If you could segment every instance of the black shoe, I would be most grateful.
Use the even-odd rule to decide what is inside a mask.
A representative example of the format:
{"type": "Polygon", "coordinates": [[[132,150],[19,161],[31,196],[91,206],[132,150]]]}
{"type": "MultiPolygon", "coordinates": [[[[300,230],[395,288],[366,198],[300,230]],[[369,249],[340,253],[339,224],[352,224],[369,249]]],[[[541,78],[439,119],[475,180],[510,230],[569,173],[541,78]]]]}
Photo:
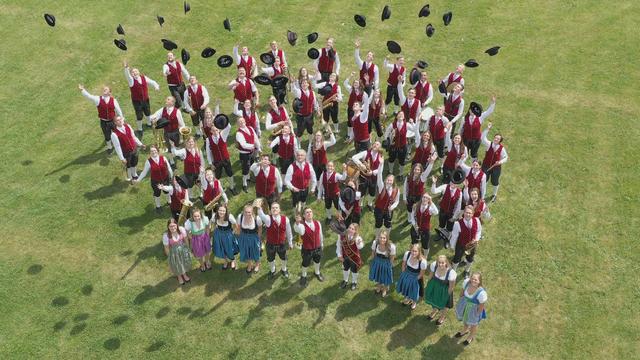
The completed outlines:
{"type": "Polygon", "coordinates": [[[170,165],[171,169],[175,171],[177,168],[175,163],[170,163],[170,165]]]}
{"type": "Polygon", "coordinates": [[[196,140],[200,139],[202,136],[200,134],[196,134],[194,138],[196,140]]]}
{"type": "Polygon", "coordinates": [[[346,282],[348,281],[342,281],[340,284],[340,288],[343,289],[345,289],[346,288],[348,283],[346,282]]]}
{"type": "Polygon", "coordinates": [[[351,290],[356,290],[357,288],[357,282],[356,284],[355,282],[351,284],[351,290]]]}
{"type": "Polygon", "coordinates": [[[464,347],[465,346],[466,346],[470,345],[473,340],[472,341],[466,340],[463,342],[464,347]]]}
{"type": "Polygon", "coordinates": [[[300,279],[300,286],[305,287],[306,289],[308,281],[306,276],[302,276],[300,279]]]}
{"type": "Polygon", "coordinates": [[[229,265],[227,264],[223,264],[221,267],[222,270],[225,271],[223,270],[227,270],[229,269],[229,265]]]}
{"type": "Polygon", "coordinates": [[[493,195],[491,198],[490,202],[492,202],[492,203],[496,201],[497,199],[497,195],[493,195]]]}
{"type": "Polygon", "coordinates": [[[135,130],[134,132],[137,138],[141,140],[143,137],[143,131],[141,130],[135,130]]]}
{"type": "Polygon", "coordinates": [[[453,336],[456,338],[460,338],[467,334],[467,333],[458,332],[453,336]]]}
{"type": "Polygon", "coordinates": [[[373,207],[371,205],[367,204],[367,208],[369,211],[373,211],[373,207]]]}
{"type": "Polygon", "coordinates": [[[464,279],[465,279],[469,278],[470,274],[471,273],[467,270],[466,269],[463,273],[464,279]]]}
{"type": "Polygon", "coordinates": [[[248,187],[245,185],[242,186],[243,192],[248,193],[248,187]]]}
{"type": "Polygon", "coordinates": [[[270,271],[268,275],[269,280],[270,279],[272,279],[276,276],[276,272],[274,271],[270,271]]]}
{"type": "Polygon", "coordinates": [[[331,222],[332,219],[330,218],[326,218],[325,221],[325,225],[328,226],[331,222]]]}
{"type": "Polygon", "coordinates": [[[234,188],[230,188],[229,191],[231,194],[235,196],[236,194],[237,196],[237,193],[235,189],[234,188]]]}
{"type": "Polygon", "coordinates": [[[290,276],[288,271],[286,270],[281,270],[280,272],[284,278],[289,279],[289,275],[290,276]]]}
{"type": "Polygon", "coordinates": [[[108,155],[111,155],[113,152],[113,148],[108,148],[106,151],[108,155]]]}
{"type": "Polygon", "coordinates": [[[318,281],[323,282],[324,280],[324,278],[322,274],[320,273],[316,274],[314,274],[315,276],[318,280],[318,281]]]}
{"type": "Polygon", "coordinates": [[[162,213],[162,209],[161,207],[157,207],[156,206],[155,211],[157,214],[161,214],[162,213]]]}

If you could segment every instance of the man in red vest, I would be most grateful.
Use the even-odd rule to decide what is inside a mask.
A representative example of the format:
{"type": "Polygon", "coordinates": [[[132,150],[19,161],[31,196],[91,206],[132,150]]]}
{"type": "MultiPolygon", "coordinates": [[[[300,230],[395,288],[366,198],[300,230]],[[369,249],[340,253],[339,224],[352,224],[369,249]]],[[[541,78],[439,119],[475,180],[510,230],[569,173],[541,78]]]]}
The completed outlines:
{"type": "Polygon", "coordinates": [[[492,123],[489,123],[487,129],[482,134],[482,143],[487,149],[482,164],[482,171],[491,179],[491,183],[494,187],[491,202],[495,202],[497,198],[497,194],[499,186],[499,180],[501,173],[501,166],[508,161],[508,155],[506,149],[502,143],[503,142],[503,138],[501,134],[495,134],[491,143],[487,138],[488,132],[492,127],[492,123]]]}
{"type": "MultiPolygon", "coordinates": [[[[181,137],[179,131],[179,129],[185,126],[181,113],[176,105],[176,99],[172,96],[168,96],[165,101],[165,107],[158,110],[151,116],[152,122],[155,124],[159,119],[164,118],[169,120],[169,125],[163,128],[165,144],[169,150],[171,147],[171,141],[177,146],[181,143],[181,137]]],[[[170,162],[173,168],[175,165],[174,158],[170,156],[170,162]]]]}
{"type": "Polygon", "coordinates": [[[204,110],[208,107],[210,99],[209,94],[206,88],[198,82],[196,76],[192,75],[189,79],[189,85],[184,93],[183,100],[184,98],[184,108],[191,116],[193,126],[196,128],[196,141],[202,136],[201,122],[204,120],[204,110]]]}
{"type": "Polygon", "coordinates": [[[293,85],[293,92],[296,98],[300,99],[301,103],[301,106],[299,110],[296,114],[296,119],[297,123],[295,133],[297,137],[301,137],[306,130],[308,134],[313,134],[314,116],[316,112],[319,117],[321,116],[320,107],[316,96],[311,88],[308,80],[304,79],[300,83],[301,88],[298,88],[295,81],[293,85]]]}
{"type": "Polygon", "coordinates": [[[245,120],[247,126],[252,128],[256,133],[259,138],[261,136],[260,121],[259,116],[257,113],[257,106],[254,110],[251,100],[247,99],[243,103],[238,105],[238,108],[234,108],[233,113],[238,117],[243,117],[245,120]]]}
{"type": "Polygon", "coordinates": [[[279,104],[275,96],[270,96],[269,101],[269,108],[266,113],[265,120],[265,126],[266,130],[273,132],[281,128],[284,124],[288,124],[292,129],[293,127],[287,111],[284,105],[279,104]]]}
{"type": "MultiPolygon", "coordinates": [[[[159,186],[162,185],[169,185],[170,181],[173,177],[173,172],[167,159],[163,156],[160,153],[157,145],[150,145],[150,156],[145,163],[143,170],[137,179],[132,181],[134,185],[140,182],[145,178],[147,174],[150,174],[150,184],[153,192],[153,196],[156,212],[157,214],[162,212],[161,208],[162,206],[160,198],[162,191],[159,186]]],[[[170,201],[170,197],[168,197],[168,201],[170,201]]]]}
{"type": "MultiPolygon", "coordinates": [[[[172,216],[177,223],[181,210],[183,204],[192,204],[189,199],[189,190],[181,188],[177,181],[175,175],[172,179],[172,185],[158,185],[158,187],[169,195],[170,203],[169,203],[172,216]]],[[[190,216],[191,209],[187,213],[187,217],[191,217],[190,216]]]]}
{"type": "Polygon", "coordinates": [[[228,123],[227,127],[221,130],[211,125],[211,135],[205,139],[205,146],[208,162],[214,170],[216,178],[220,179],[223,175],[223,170],[227,177],[229,177],[229,190],[234,195],[236,194],[235,185],[227,142],[228,137],[231,130],[231,124],[228,123]]]}
{"type": "MultiPolygon", "coordinates": [[[[462,192],[458,186],[452,182],[436,187],[437,180],[436,176],[432,176],[432,182],[431,193],[435,195],[439,194],[443,194],[439,204],[439,233],[448,233],[452,230],[454,221],[459,218],[462,201],[462,192]]],[[[445,248],[449,248],[449,243],[446,238],[443,238],[445,248]]]]}
{"type": "Polygon", "coordinates": [[[464,274],[464,278],[468,278],[471,266],[474,260],[475,250],[475,246],[469,251],[469,255],[465,255],[465,251],[467,247],[480,241],[482,232],[482,225],[480,219],[473,217],[474,211],[473,206],[470,205],[465,207],[463,218],[455,222],[451,235],[450,243],[450,247],[454,249],[454,256],[452,260],[452,268],[456,270],[464,254],[466,262],[464,274]]]}
{"type": "Polygon", "coordinates": [[[464,118],[462,126],[460,128],[460,134],[465,145],[470,150],[471,158],[475,160],[478,158],[478,151],[481,141],[481,128],[484,121],[494,112],[496,97],[493,95],[491,104],[487,110],[482,112],[480,116],[477,116],[471,112],[470,108],[464,118]]]}
{"type": "Polygon", "coordinates": [[[270,206],[270,214],[269,216],[264,213],[261,207],[258,207],[258,214],[266,230],[266,247],[267,259],[270,267],[269,278],[273,279],[276,274],[275,256],[277,254],[281,262],[281,273],[285,279],[289,279],[289,273],[287,269],[287,251],[293,249],[292,235],[292,231],[289,219],[285,216],[281,215],[280,204],[274,201],[270,206]]]}
{"type": "Polygon", "coordinates": [[[450,133],[452,138],[455,132],[456,124],[460,117],[462,116],[464,107],[464,102],[462,90],[463,88],[461,84],[456,84],[454,87],[452,92],[444,94],[440,94],[444,97],[444,114],[450,122],[452,127],[450,133]]]}
{"type": "Polygon", "coordinates": [[[432,170],[436,158],[435,154],[428,160],[428,164],[425,168],[420,164],[414,164],[410,174],[405,179],[403,189],[403,199],[407,207],[407,212],[411,213],[414,204],[419,202],[424,192],[424,188],[429,175],[432,170]]]}
{"type": "Polygon", "coordinates": [[[274,58],[279,60],[282,67],[285,69],[287,68],[287,63],[285,54],[283,50],[278,47],[278,44],[275,40],[270,42],[270,46],[271,52],[274,57],[274,58]]]}
{"type": "MultiPolygon", "coordinates": [[[[279,57],[275,57],[274,62],[271,66],[263,67],[261,68],[263,73],[265,73],[272,80],[278,77],[286,76],[286,68],[281,61],[279,57]]],[[[283,104],[286,100],[287,90],[286,86],[275,86],[273,83],[271,83],[273,96],[277,99],[278,104],[283,104]]]]}
{"type": "Polygon", "coordinates": [[[131,95],[132,103],[135,111],[137,122],[137,127],[136,136],[142,138],[143,134],[142,121],[144,115],[147,120],[147,125],[151,127],[150,107],[148,89],[149,85],[153,86],[156,91],[160,89],[159,84],[150,78],[143,74],[136,68],[130,70],[126,60],[124,62],[124,73],[128,83],[131,95]]]}
{"type": "Polygon", "coordinates": [[[268,204],[272,204],[279,200],[280,195],[282,192],[282,180],[281,173],[276,167],[271,164],[269,156],[267,153],[261,155],[260,162],[257,162],[251,165],[250,170],[253,174],[255,178],[255,183],[256,197],[259,198],[261,197],[266,199],[268,204]]]}
{"type": "Polygon", "coordinates": [[[295,135],[291,133],[291,129],[289,125],[284,125],[281,134],[275,137],[270,144],[270,148],[276,153],[278,154],[278,162],[281,172],[286,172],[291,164],[294,162],[296,152],[299,150],[299,142],[295,135]]]}
{"type": "Polygon", "coordinates": [[[253,102],[255,106],[259,106],[259,93],[257,88],[254,82],[246,76],[246,70],[242,67],[238,67],[238,74],[237,78],[231,81],[228,85],[229,89],[234,92],[234,109],[240,109],[239,104],[243,104],[245,100],[249,100],[253,102]]]}
{"type": "Polygon", "coordinates": [[[405,84],[401,76],[398,81],[398,94],[401,105],[402,103],[401,109],[404,114],[407,121],[411,120],[415,121],[418,120],[420,115],[422,111],[422,105],[420,100],[416,96],[416,88],[409,88],[406,98],[403,89],[405,84]]]}
{"type": "Polygon", "coordinates": [[[454,72],[450,72],[445,78],[441,80],[445,87],[447,87],[452,83],[457,83],[461,84],[464,89],[464,83],[463,73],[465,69],[465,65],[461,64],[459,64],[454,72]]]}
{"type": "MultiPolygon", "coordinates": [[[[201,200],[204,208],[211,203],[215,199],[219,196],[218,204],[228,204],[229,200],[220,180],[215,177],[213,170],[209,169],[200,172],[200,181],[202,192],[201,200]]],[[[206,216],[210,219],[213,219],[213,208],[212,210],[204,211],[206,216]]]]}
{"type": "Polygon", "coordinates": [[[402,78],[402,82],[404,82],[406,78],[406,73],[404,65],[404,57],[402,56],[397,57],[395,64],[389,62],[389,56],[386,56],[384,62],[384,67],[389,71],[389,75],[387,81],[387,89],[386,96],[385,105],[389,105],[393,99],[394,104],[396,107],[400,105],[400,99],[398,93],[398,88],[399,76],[403,77],[402,78]]]}
{"type": "Polygon", "coordinates": [[[334,38],[331,37],[327,39],[326,46],[321,49],[319,57],[314,62],[314,66],[321,76],[321,81],[328,81],[330,74],[334,72],[339,76],[340,70],[340,61],[338,53],[334,48],[334,38]]]}
{"type": "Polygon", "coordinates": [[[163,75],[166,79],[170,93],[176,100],[176,106],[181,109],[185,88],[184,79],[189,79],[190,77],[189,73],[185,65],[180,63],[175,57],[172,51],[167,54],[167,61],[163,66],[163,75]]]}
{"type": "Polygon", "coordinates": [[[317,178],[313,166],[306,160],[306,151],[301,149],[296,152],[296,161],[290,165],[286,172],[285,179],[285,184],[292,192],[292,204],[293,208],[296,208],[297,204],[302,203],[303,207],[306,203],[309,192],[314,192],[317,185],[317,178]]]}
{"type": "Polygon", "coordinates": [[[116,116],[114,122],[114,127],[111,134],[111,141],[115,149],[117,156],[127,169],[127,181],[136,180],[138,176],[136,169],[138,161],[138,146],[146,150],[146,147],[136,136],[130,125],[124,122],[124,118],[120,116],[116,116]]]}
{"type": "Polygon", "coordinates": [[[319,201],[324,201],[326,213],[326,219],[325,224],[329,224],[333,215],[333,209],[339,209],[339,200],[340,190],[339,183],[343,182],[347,178],[346,173],[346,164],[343,164],[343,173],[341,174],[336,172],[334,163],[331,161],[327,163],[326,169],[320,176],[318,183],[318,193],[317,197],[319,201]]]}
{"type": "Polygon", "coordinates": [[[247,46],[243,46],[241,50],[241,55],[239,52],[239,45],[235,45],[233,49],[233,53],[236,60],[237,66],[239,68],[244,68],[247,75],[252,78],[258,75],[257,70],[257,64],[256,59],[249,54],[249,50],[247,46]]]}
{"type": "Polygon", "coordinates": [[[351,137],[354,141],[355,152],[365,151],[370,147],[369,116],[370,107],[373,96],[369,97],[367,93],[363,92],[361,101],[354,101],[352,108],[352,115],[349,121],[352,131],[351,137]]]}
{"type": "Polygon", "coordinates": [[[360,72],[360,82],[363,87],[364,91],[369,95],[371,95],[371,91],[374,90],[379,89],[379,69],[377,65],[373,63],[374,55],[372,51],[367,52],[364,63],[360,56],[360,40],[356,40],[355,45],[355,59],[356,65],[360,72]]]}
{"type": "Polygon", "coordinates": [[[325,280],[320,270],[320,262],[322,257],[323,243],[324,238],[321,223],[313,219],[313,212],[311,208],[304,208],[304,219],[299,215],[296,216],[296,223],[294,226],[294,230],[302,237],[302,247],[301,251],[302,259],[302,272],[300,280],[300,284],[302,287],[306,287],[308,283],[307,276],[307,269],[313,259],[314,265],[314,276],[321,282],[325,280]]]}
{"type": "Polygon", "coordinates": [[[436,148],[439,159],[443,159],[445,155],[445,143],[449,138],[445,136],[447,132],[449,132],[452,126],[449,121],[444,115],[444,106],[440,106],[436,108],[436,112],[430,119],[428,123],[428,130],[431,135],[431,138],[436,148]]]}
{"type": "Polygon", "coordinates": [[[107,147],[107,153],[111,154],[113,150],[111,139],[111,130],[113,126],[113,121],[116,115],[123,117],[121,109],[118,102],[111,94],[111,89],[107,86],[103,86],[102,95],[98,96],[92,95],[86,91],[83,85],[78,85],[78,87],[81,91],[82,95],[92,102],[97,107],[98,115],[103,136],[105,142],[107,147]]]}
{"type": "Polygon", "coordinates": [[[369,172],[365,173],[361,172],[359,190],[364,198],[368,194],[370,197],[368,203],[369,210],[372,210],[372,198],[376,196],[377,192],[377,187],[378,177],[382,177],[384,166],[384,159],[381,152],[381,145],[379,141],[375,141],[369,150],[363,151],[352,156],[352,159],[357,166],[361,169],[366,168],[368,163],[369,172]]]}
{"type": "Polygon", "coordinates": [[[424,257],[427,258],[429,253],[429,247],[431,223],[431,217],[439,214],[439,211],[428,193],[424,193],[422,196],[420,201],[413,206],[409,216],[409,223],[412,225],[411,230],[411,243],[414,244],[420,242],[423,252],[424,257]]]}
{"type": "Polygon", "coordinates": [[[383,183],[382,176],[379,175],[377,185],[378,189],[376,198],[374,211],[376,239],[377,239],[382,229],[383,224],[389,234],[391,228],[391,224],[393,216],[393,212],[398,205],[400,200],[400,189],[394,184],[394,175],[388,175],[385,181],[383,183]]]}
{"type": "Polygon", "coordinates": [[[414,119],[407,120],[404,112],[398,112],[393,122],[387,126],[384,136],[385,139],[389,139],[389,174],[393,174],[395,162],[397,159],[400,166],[400,177],[402,177],[404,173],[403,169],[406,162],[409,148],[408,141],[410,132],[418,132],[417,126],[415,126],[414,119]]]}
{"type": "Polygon", "coordinates": [[[459,166],[465,173],[465,177],[467,181],[467,187],[470,189],[477,188],[480,192],[480,198],[484,199],[486,192],[486,174],[482,171],[480,163],[477,159],[474,159],[471,166],[466,165],[464,162],[459,162],[459,166]]]}
{"type": "Polygon", "coordinates": [[[237,120],[238,128],[236,132],[236,143],[242,168],[242,177],[243,191],[247,193],[247,181],[249,177],[250,166],[253,162],[256,156],[261,150],[260,140],[254,129],[247,126],[245,119],[241,117],[237,120]]]}
{"type": "Polygon", "coordinates": [[[316,89],[321,89],[328,85],[331,85],[331,92],[323,96],[322,102],[323,106],[322,111],[322,118],[325,122],[329,122],[330,119],[334,126],[334,132],[339,132],[339,125],[338,121],[339,109],[339,104],[344,99],[339,85],[337,82],[337,74],[333,73],[330,74],[328,82],[317,82],[315,86],[316,89]]]}

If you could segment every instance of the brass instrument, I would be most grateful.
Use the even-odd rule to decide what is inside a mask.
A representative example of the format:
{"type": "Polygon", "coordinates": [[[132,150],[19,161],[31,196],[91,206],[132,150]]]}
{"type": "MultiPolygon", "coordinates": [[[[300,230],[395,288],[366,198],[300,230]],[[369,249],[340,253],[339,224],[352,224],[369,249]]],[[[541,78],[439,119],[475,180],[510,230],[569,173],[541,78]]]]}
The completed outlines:
{"type": "Polygon", "coordinates": [[[265,198],[259,197],[254,200],[252,206],[256,208],[261,208],[265,214],[269,214],[269,206],[265,198]]]}
{"type": "Polygon", "coordinates": [[[476,241],[472,241],[465,245],[465,250],[464,252],[465,256],[469,256],[474,249],[477,249],[478,243],[480,242],[476,241]]]}
{"type": "Polygon", "coordinates": [[[322,108],[323,110],[327,108],[332,107],[338,96],[338,94],[337,93],[322,101],[322,108]]]}
{"type": "Polygon", "coordinates": [[[165,146],[164,147],[165,143],[163,134],[163,130],[157,129],[155,124],[154,122],[152,130],[154,139],[159,152],[161,153],[169,151],[168,150],[165,146]]]}
{"type": "MultiPolygon", "coordinates": [[[[303,216],[302,211],[302,203],[300,202],[298,202],[295,209],[294,213],[294,217],[301,216],[303,216]]],[[[297,234],[296,236],[295,243],[296,247],[300,249],[302,248],[302,239],[300,234],[297,234]]]]}
{"type": "Polygon", "coordinates": [[[191,134],[192,130],[190,127],[185,127],[187,126],[179,128],[179,131],[182,136],[183,140],[183,142],[186,142],[191,134]]]}
{"type": "Polygon", "coordinates": [[[210,202],[206,205],[205,204],[204,210],[207,211],[211,211],[217,205],[219,201],[222,196],[222,193],[220,193],[210,202]]]}
{"type": "Polygon", "coordinates": [[[278,127],[272,131],[272,135],[275,136],[277,136],[281,134],[285,125],[290,125],[289,121],[282,121],[275,124],[278,127]]]}
{"type": "Polygon", "coordinates": [[[178,224],[179,226],[183,226],[187,218],[187,214],[189,210],[193,205],[188,199],[185,199],[183,203],[182,202],[182,207],[179,216],[178,220],[178,224]]]}

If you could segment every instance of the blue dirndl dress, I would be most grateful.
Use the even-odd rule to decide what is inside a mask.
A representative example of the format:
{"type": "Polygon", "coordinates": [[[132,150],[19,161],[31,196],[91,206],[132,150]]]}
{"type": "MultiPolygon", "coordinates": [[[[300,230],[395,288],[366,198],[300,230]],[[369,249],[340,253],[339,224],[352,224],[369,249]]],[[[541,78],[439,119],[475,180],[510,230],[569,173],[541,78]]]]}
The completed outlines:
{"type": "Polygon", "coordinates": [[[419,290],[420,286],[419,283],[418,278],[420,271],[419,264],[417,268],[412,268],[407,262],[406,266],[406,270],[401,273],[400,277],[396,286],[396,291],[406,297],[417,303],[419,296],[419,290]]]}
{"type": "MultiPolygon", "coordinates": [[[[483,309],[480,313],[479,308],[480,302],[478,301],[478,297],[481,293],[485,291],[483,288],[478,288],[472,298],[465,295],[461,297],[456,306],[456,317],[466,325],[478,325],[481,320],[486,318],[486,311],[483,309]]],[[[468,284],[464,288],[465,294],[468,284]]]]}
{"type": "Polygon", "coordinates": [[[231,223],[226,226],[217,225],[213,233],[214,253],[217,258],[230,260],[234,260],[235,256],[239,251],[239,249],[236,235],[233,233],[231,223]]]}
{"type": "Polygon", "coordinates": [[[261,247],[260,240],[257,233],[258,225],[256,219],[254,229],[246,229],[241,227],[242,221],[242,217],[240,217],[239,222],[241,228],[241,232],[238,238],[238,242],[241,262],[254,261],[259,261],[261,253],[261,247]]]}
{"type": "Polygon", "coordinates": [[[388,256],[382,254],[376,253],[376,254],[370,266],[369,275],[369,280],[373,281],[376,283],[381,284],[385,286],[390,286],[393,282],[393,271],[391,262],[388,256]]]}

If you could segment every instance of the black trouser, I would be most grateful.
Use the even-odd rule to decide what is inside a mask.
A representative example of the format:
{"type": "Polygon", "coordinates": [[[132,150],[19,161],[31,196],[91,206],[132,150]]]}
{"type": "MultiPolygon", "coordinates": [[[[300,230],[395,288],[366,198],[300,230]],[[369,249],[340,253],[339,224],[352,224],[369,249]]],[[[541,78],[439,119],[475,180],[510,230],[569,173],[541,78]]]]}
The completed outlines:
{"type": "Polygon", "coordinates": [[[291,159],[286,159],[278,157],[278,162],[280,169],[281,174],[286,174],[287,171],[289,167],[294,161],[294,157],[289,158],[291,159]]]}
{"type": "Polygon", "coordinates": [[[306,130],[308,134],[313,134],[314,114],[312,113],[306,116],[296,114],[296,126],[295,133],[297,137],[301,137],[306,130]]]}
{"type": "Polygon", "coordinates": [[[276,253],[281,260],[287,260],[287,244],[279,244],[281,245],[267,243],[266,246],[266,250],[267,258],[268,262],[273,262],[275,259],[276,253]]]}
{"type": "Polygon", "coordinates": [[[355,141],[354,144],[355,149],[356,153],[357,153],[368,150],[370,145],[370,138],[369,140],[361,141],[355,141]]]}
{"type": "Polygon", "coordinates": [[[365,85],[363,80],[361,80],[361,83],[364,91],[364,93],[365,91],[370,98],[373,88],[373,83],[371,83],[367,85],[365,85]]]}
{"type": "Polygon", "coordinates": [[[270,207],[272,203],[280,201],[279,200],[280,195],[277,190],[276,188],[271,194],[267,195],[261,195],[256,193],[256,197],[262,197],[266,200],[270,207]]]}
{"type": "Polygon", "coordinates": [[[138,101],[132,100],[132,102],[135,112],[137,121],[141,121],[143,119],[143,115],[146,116],[150,116],[150,106],[148,98],[147,100],[138,101]]]}
{"type": "Polygon", "coordinates": [[[381,128],[380,121],[379,117],[375,118],[373,118],[369,117],[368,124],[368,131],[370,135],[372,131],[375,126],[376,133],[378,137],[382,137],[384,133],[383,132],[381,128]]]}
{"type": "Polygon", "coordinates": [[[320,179],[322,175],[322,173],[326,171],[326,164],[322,164],[324,165],[314,166],[314,170],[316,174],[317,181],[320,181],[320,179]]]}
{"type": "Polygon", "coordinates": [[[166,130],[165,129],[164,134],[165,146],[169,149],[171,149],[171,146],[170,141],[172,141],[176,147],[180,145],[181,143],[181,137],[178,129],[177,131],[170,132],[166,130]]]}
{"type": "Polygon", "coordinates": [[[441,182],[443,183],[447,183],[452,180],[453,173],[455,172],[455,168],[450,168],[446,166],[443,165],[442,169],[442,173],[441,182]]]}
{"type": "Polygon", "coordinates": [[[111,141],[111,134],[113,127],[113,120],[109,120],[107,121],[103,120],[99,120],[102,133],[103,133],[104,141],[107,142],[111,141]]]}
{"type": "Polygon", "coordinates": [[[204,121],[204,110],[197,109],[193,109],[193,110],[195,113],[195,115],[191,115],[192,123],[194,126],[198,127],[200,123],[204,121]]]}
{"type": "Polygon", "coordinates": [[[248,175],[250,167],[254,160],[254,158],[253,153],[249,153],[247,154],[243,153],[239,153],[240,162],[241,162],[242,171],[242,175],[248,175]]]}
{"type": "Polygon", "coordinates": [[[335,209],[339,209],[339,204],[337,195],[331,194],[326,194],[325,192],[324,199],[325,209],[331,209],[332,205],[335,209]]]}
{"type": "Polygon", "coordinates": [[[475,248],[471,249],[469,255],[465,255],[465,250],[458,238],[458,242],[457,242],[455,247],[454,256],[452,260],[452,263],[457,264],[461,261],[463,256],[464,256],[467,263],[472,263],[474,260],[475,252],[475,248]]]}
{"type": "Polygon", "coordinates": [[[339,111],[338,102],[332,102],[333,105],[323,109],[322,111],[323,113],[323,121],[328,122],[330,118],[331,120],[334,124],[338,124],[338,117],[339,111]]]}
{"type": "Polygon", "coordinates": [[[302,189],[298,192],[292,192],[292,202],[293,208],[295,208],[298,202],[306,203],[306,202],[308,195],[309,190],[307,189],[302,189]]]}
{"type": "Polygon", "coordinates": [[[136,167],[138,163],[138,152],[137,148],[132,151],[128,153],[123,153],[123,157],[125,158],[126,162],[126,166],[127,168],[136,167]]]}
{"type": "Polygon", "coordinates": [[[188,181],[189,189],[190,189],[199,182],[199,174],[197,173],[185,173],[184,175],[188,181]]]}
{"type": "Polygon", "coordinates": [[[384,227],[388,229],[391,228],[391,224],[393,216],[393,211],[382,210],[377,208],[374,209],[375,224],[375,228],[377,229],[381,228],[384,223],[384,227]]]}
{"type": "Polygon", "coordinates": [[[419,288],[419,297],[422,298],[424,297],[424,277],[419,279],[418,278],[419,288]]]}
{"type": "Polygon", "coordinates": [[[452,231],[454,222],[447,221],[452,218],[453,214],[454,213],[447,213],[441,210],[439,213],[439,226],[441,229],[445,228],[450,232],[452,231]]]}
{"type": "Polygon", "coordinates": [[[369,177],[360,176],[360,181],[359,190],[363,196],[368,193],[371,197],[376,195],[377,185],[377,180],[375,176],[369,177]]]}
{"type": "Polygon", "coordinates": [[[412,226],[410,231],[411,239],[411,244],[414,244],[420,242],[421,244],[422,249],[427,250],[429,249],[430,234],[430,230],[422,231],[423,230],[416,231],[414,227],[412,226]]]}
{"type": "Polygon", "coordinates": [[[399,95],[397,90],[397,86],[395,86],[387,85],[387,90],[386,94],[385,105],[389,105],[393,99],[394,104],[397,106],[399,105],[399,95]]]}
{"type": "Polygon", "coordinates": [[[232,177],[233,175],[232,171],[232,167],[229,159],[228,159],[217,162],[214,161],[213,164],[215,175],[217,179],[221,179],[224,170],[226,174],[228,177],[232,177]]]}
{"type": "Polygon", "coordinates": [[[311,249],[309,250],[303,248],[301,251],[302,263],[302,267],[308,267],[311,263],[312,259],[314,263],[319,264],[321,260],[323,254],[322,253],[322,248],[311,249]]]}
{"type": "Polygon", "coordinates": [[[472,159],[477,159],[478,154],[478,150],[481,142],[480,139],[470,139],[464,141],[464,145],[469,149],[470,149],[470,154],[472,159]]]}
{"type": "Polygon", "coordinates": [[[357,274],[359,268],[357,264],[347,256],[343,256],[343,263],[342,263],[344,272],[345,271],[349,271],[349,270],[353,273],[357,274]]]}
{"type": "Polygon", "coordinates": [[[328,82],[331,74],[331,72],[320,72],[321,78],[321,82],[328,82]]]}
{"type": "MultiPolygon", "coordinates": [[[[348,108],[347,111],[347,124],[349,128],[353,127],[352,122],[351,122],[354,115],[354,110],[353,112],[352,108],[348,108]]],[[[357,118],[356,121],[359,121],[357,118]]]]}
{"type": "Polygon", "coordinates": [[[409,146],[405,145],[401,147],[397,147],[393,145],[391,145],[389,153],[389,162],[393,163],[397,159],[400,165],[400,166],[404,166],[406,162],[407,153],[408,147],[409,146]]]}
{"type": "MultiPolygon", "coordinates": [[[[449,132],[449,135],[452,140],[456,133],[457,132],[455,132],[457,124],[457,120],[455,123],[452,123],[452,126],[449,132]]],[[[450,115],[445,113],[445,117],[451,122],[451,121],[455,116],[450,115]]]]}
{"type": "Polygon", "coordinates": [[[160,185],[169,185],[169,178],[166,179],[162,181],[158,182],[157,182],[153,180],[150,181],[150,184],[153,191],[153,196],[156,197],[160,197],[162,192],[162,190],[157,186],[160,185]]]}
{"type": "Polygon", "coordinates": [[[484,167],[483,168],[483,172],[485,172],[487,178],[490,178],[490,181],[493,186],[498,186],[499,184],[499,180],[501,172],[501,166],[495,166],[495,167],[490,170],[489,170],[484,167]]]}
{"type": "Polygon", "coordinates": [[[284,103],[286,99],[286,96],[287,92],[286,87],[272,87],[272,92],[274,97],[276,98],[278,106],[284,103]]]}
{"type": "Polygon", "coordinates": [[[435,145],[437,153],[439,158],[443,158],[445,155],[445,143],[444,139],[439,139],[441,140],[434,140],[433,143],[435,145]]]}
{"type": "Polygon", "coordinates": [[[417,195],[408,195],[407,198],[407,212],[411,212],[413,209],[413,205],[420,201],[421,200],[421,196],[417,195]]]}
{"type": "Polygon", "coordinates": [[[170,93],[175,99],[176,100],[175,105],[178,109],[182,108],[182,104],[184,100],[183,96],[186,89],[184,82],[179,84],[174,86],[175,85],[170,85],[168,86],[170,93]]]}
{"type": "Polygon", "coordinates": [[[346,216],[346,213],[342,212],[342,215],[344,219],[345,225],[347,228],[353,223],[359,224],[360,222],[360,213],[356,213],[353,211],[348,215],[350,216],[346,216]]]}

